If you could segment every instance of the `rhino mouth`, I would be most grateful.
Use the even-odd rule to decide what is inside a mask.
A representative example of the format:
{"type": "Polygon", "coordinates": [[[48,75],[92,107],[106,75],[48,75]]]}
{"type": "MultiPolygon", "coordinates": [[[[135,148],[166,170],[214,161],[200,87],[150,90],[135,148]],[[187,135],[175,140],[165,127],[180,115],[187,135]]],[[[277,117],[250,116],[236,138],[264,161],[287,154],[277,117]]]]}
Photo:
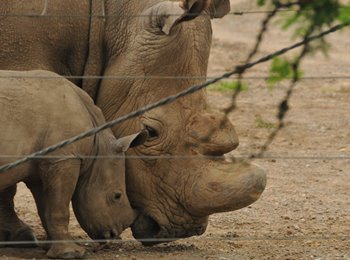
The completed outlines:
{"type": "Polygon", "coordinates": [[[102,241],[99,243],[103,244],[109,241],[109,240],[120,239],[119,232],[116,230],[107,230],[109,231],[104,231],[98,232],[98,233],[91,236],[91,237],[93,240],[102,241]]]}
{"type": "Polygon", "coordinates": [[[152,218],[146,215],[140,214],[136,219],[132,225],[131,228],[134,237],[139,241],[145,246],[152,246],[163,242],[165,241],[161,241],[157,238],[159,233],[160,233],[161,229],[160,225],[152,218]]]}
{"type": "Polygon", "coordinates": [[[157,244],[170,242],[179,239],[188,237],[201,235],[205,232],[207,225],[207,221],[201,222],[196,225],[191,225],[191,227],[185,228],[180,225],[176,227],[174,226],[168,227],[164,226],[160,226],[156,220],[150,216],[141,214],[137,218],[131,227],[134,238],[141,242],[145,246],[152,246],[157,244]]]}

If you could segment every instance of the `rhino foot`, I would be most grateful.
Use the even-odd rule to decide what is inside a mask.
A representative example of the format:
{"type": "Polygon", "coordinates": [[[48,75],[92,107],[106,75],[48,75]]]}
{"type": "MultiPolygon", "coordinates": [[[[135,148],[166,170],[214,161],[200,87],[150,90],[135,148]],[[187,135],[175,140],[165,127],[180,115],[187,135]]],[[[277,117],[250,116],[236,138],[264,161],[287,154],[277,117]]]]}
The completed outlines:
{"type": "Polygon", "coordinates": [[[0,230],[0,241],[10,242],[9,243],[9,245],[10,246],[20,248],[26,248],[37,247],[37,240],[35,235],[32,230],[28,227],[26,228],[14,231],[2,230],[0,230]],[[10,243],[13,242],[15,243],[12,246],[10,243]]]}
{"type": "Polygon", "coordinates": [[[33,231],[29,228],[27,229],[21,230],[18,232],[17,232],[12,241],[24,241],[29,243],[25,243],[22,245],[18,245],[21,247],[36,247],[37,245],[37,240],[35,235],[33,231]]]}
{"type": "Polygon", "coordinates": [[[56,258],[63,259],[80,259],[84,258],[86,252],[84,248],[76,244],[68,244],[64,243],[66,244],[53,244],[50,249],[47,253],[48,258],[53,258],[58,259],[56,258]]]}

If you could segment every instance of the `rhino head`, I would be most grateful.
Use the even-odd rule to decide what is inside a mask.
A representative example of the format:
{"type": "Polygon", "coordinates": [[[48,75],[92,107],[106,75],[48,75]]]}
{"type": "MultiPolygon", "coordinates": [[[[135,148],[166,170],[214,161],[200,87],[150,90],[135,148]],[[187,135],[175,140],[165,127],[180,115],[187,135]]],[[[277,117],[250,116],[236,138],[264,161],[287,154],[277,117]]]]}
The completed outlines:
{"type": "Polygon", "coordinates": [[[131,205],[141,213],[132,226],[133,233],[136,238],[141,240],[144,245],[151,245],[159,242],[201,234],[206,230],[208,215],[215,213],[235,210],[245,207],[257,200],[264,189],[266,180],[264,172],[259,167],[246,163],[229,163],[219,157],[237,147],[238,141],[233,127],[222,114],[216,112],[184,110],[189,99],[161,108],[144,115],[140,120],[143,126],[149,130],[149,137],[145,144],[133,150],[129,155],[139,156],[143,159],[135,159],[127,160],[127,190],[131,205]],[[207,157],[214,154],[216,161],[207,157]]]}
{"type": "MultiPolygon", "coordinates": [[[[209,215],[218,212],[232,211],[246,206],[257,200],[264,189],[266,180],[265,173],[257,166],[246,163],[226,163],[222,160],[209,160],[208,155],[222,156],[238,147],[238,139],[233,126],[225,115],[210,109],[207,104],[206,92],[203,90],[165,106],[152,110],[140,117],[123,123],[112,130],[116,136],[123,136],[141,128],[147,128],[150,138],[142,145],[126,153],[134,158],[127,159],[126,178],[128,196],[132,206],[139,214],[132,227],[133,235],[147,246],[165,239],[173,239],[202,234],[206,228],[209,215]]],[[[172,1],[153,0],[149,1],[117,1],[112,3],[123,3],[112,11],[107,7],[107,16],[116,18],[106,20],[106,43],[109,59],[104,72],[105,79],[101,82],[96,101],[108,121],[135,110],[147,104],[176,93],[193,85],[203,82],[206,76],[212,35],[211,23],[210,19],[224,16],[230,9],[229,0],[192,0],[172,1]],[[123,11],[132,16],[126,23],[114,13],[123,11]],[[128,74],[129,78],[114,80],[109,76],[128,74]],[[120,37],[116,38],[115,32],[119,33],[120,37]],[[198,16],[200,12],[207,14],[198,16]]]]}
{"type": "Polygon", "coordinates": [[[134,220],[136,216],[135,212],[131,206],[126,193],[125,180],[125,153],[128,149],[142,144],[147,139],[147,131],[142,131],[135,134],[116,139],[110,131],[98,134],[95,138],[95,146],[96,155],[103,156],[107,158],[99,158],[92,161],[88,159],[84,160],[83,167],[72,201],[74,211],[78,221],[81,226],[92,239],[108,239],[118,237],[122,231],[129,227],[134,220]]]}

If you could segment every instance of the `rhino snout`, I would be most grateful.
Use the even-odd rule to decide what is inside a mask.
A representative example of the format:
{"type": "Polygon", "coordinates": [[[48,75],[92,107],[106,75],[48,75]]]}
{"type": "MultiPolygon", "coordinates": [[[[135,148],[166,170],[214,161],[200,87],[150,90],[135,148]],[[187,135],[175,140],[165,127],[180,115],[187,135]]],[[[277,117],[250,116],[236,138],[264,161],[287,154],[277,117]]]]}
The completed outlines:
{"type": "Polygon", "coordinates": [[[109,240],[116,239],[120,239],[120,235],[119,237],[120,232],[116,229],[112,230],[113,229],[109,230],[102,230],[98,232],[94,233],[96,234],[91,234],[90,237],[94,240],[101,240],[104,242],[100,242],[100,243],[104,243],[108,241],[109,240]],[[103,240],[107,240],[105,241],[103,240]]]}
{"type": "Polygon", "coordinates": [[[132,231],[134,237],[138,240],[145,246],[152,246],[159,243],[155,238],[160,231],[160,227],[156,221],[152,218],[148,216],[141,214],[140,214],[132,225],[131,227],[132,231]]]}
{"type": "Polygon", "coordinates": [[[160,226],[156,220],[146,215],[141,214],[136,220],[131,227],[132,231],[134,237],[145,246],[151,246],[162,243],[170,242],[178,239],[183,238],[202,235],[205,231],[207,226],[207,218],[202,218],[196,223],[192,223],[189,227],[187,222],[187,224],[182,223],[182,224],[167,226],[160,226]]]}

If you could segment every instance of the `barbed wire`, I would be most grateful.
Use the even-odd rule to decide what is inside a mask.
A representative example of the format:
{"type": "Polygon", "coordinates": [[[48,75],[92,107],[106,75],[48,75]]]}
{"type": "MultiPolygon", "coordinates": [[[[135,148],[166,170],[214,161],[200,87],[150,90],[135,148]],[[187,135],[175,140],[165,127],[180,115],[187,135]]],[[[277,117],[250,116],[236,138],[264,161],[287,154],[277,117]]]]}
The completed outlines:
{"type": "MultiPolygon", "coordinates": [[[[278,126],[270,134],[258,153],[252,154],[252,158],[258,158],[262,156],[266,152],[268,148],[282,128],[284,128],[284,119],[289,109],[289,102],[293,94],[294,89],[299,81],[299,70],[301,63],[302,59],[308,54],[310,50],[309,48],[310,42],[306,42],[303,47],[300,53],[295,60],[291,65],[293,73],[293,77],[289,86],[286,94],[284,99],[280,102],[279,107],[278,116],[277,114],[278,122],[278,126]]],[[[309,29],[305,32],[304,39],[308,38],[314,31],[315,27],[312,24],[309,29]]]]}
{"type": "MultiPolygon", "coordinates": [[[[279,5],[277,5],[272,12],[267,15],[264,19],[261,24],[261,28],[257,35],[255,44],[248,56],[245,62],[246,63],[250,63],[253,58],[258,52],[261,45],[263,41],[263,38],[268,28],[268,25],[274,17],[282,7],[279,5]]],[[[241,93],[243,84],[242,83],[244,75],[247,69],[245,68],[238,72],[237,78],[238,82],[237,87],[233,93],[231,97],[231,104],[224,109],[224,112],[226,116],[234,110],[236,109],[236,101],[240,93],[241,93]]],[[[263,155],[262,149],[264,149],[264,145],[258,154],[261,156],[263,155]]],[[[222,121],[220,125],[222,126],[224,125],[224,121],[222,121]]],[[[252,155],[251,157],[258,157],[253,155],[252,155]]],[[[293,3],[288,4],[293,6],[293,3]]]]}
{"type": "Polygon", "coordinates": [[[286,53],[294,49],[304,45],[312,41],[323,37],[329,34],[337,31],[345,27],[350,25],[350,23],[343,23],[334,26],[327,30],[313,36],[307,37],[303,40],[288,47],[279,50],[263,57],[254,62],[248,63],[237,67],[231,71],[226,73],[219,77],[208,81],[202,84],[195,85],[183,91],[171,96],[162,99],[155,103],[149,104],[138,110],[101,125],[100,126],[58,143],[57,144],[46,148],[40,151],[34,153],[24,158],[9,164],[4,165],[0,167],[0,173],[4,172],[13,168],[30,160],[32,160],[39,156],[45,155],[87,137],[94,135],[103,130],[110,128],[127,120],[141,115],[153,109],[170,103],[180,98],[196,92],[219,81],[230,77],[235,74],[242,74],[240,73],[259,64],[270,60],[275,57],[286,53]]]}

